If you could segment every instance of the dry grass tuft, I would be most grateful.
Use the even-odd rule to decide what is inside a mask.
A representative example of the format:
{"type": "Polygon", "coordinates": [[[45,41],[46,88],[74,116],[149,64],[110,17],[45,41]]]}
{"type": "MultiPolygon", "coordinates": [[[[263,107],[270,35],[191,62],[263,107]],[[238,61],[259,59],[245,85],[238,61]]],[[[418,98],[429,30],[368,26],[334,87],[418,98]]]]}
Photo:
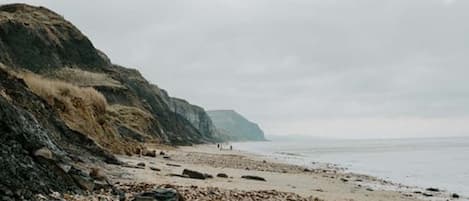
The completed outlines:
{"type": "Polygon", "coordinates": [[[33,92],[42,97],[51,105],[55,105],[57,100],[66,106],[61,109],[67,111],[71,111],[74,109],[78,109],[85,110],[90,107],[92,112],[97,116],[102,115],[106,110],[107,106],[107,102],[104,96],[93,88],[89,87],[79,87],[72,84],[61,81],[55,80],[46,79],[38,75],[31,73],[22,73],[21,76],[25,81],[28,86],[33,92]]]}

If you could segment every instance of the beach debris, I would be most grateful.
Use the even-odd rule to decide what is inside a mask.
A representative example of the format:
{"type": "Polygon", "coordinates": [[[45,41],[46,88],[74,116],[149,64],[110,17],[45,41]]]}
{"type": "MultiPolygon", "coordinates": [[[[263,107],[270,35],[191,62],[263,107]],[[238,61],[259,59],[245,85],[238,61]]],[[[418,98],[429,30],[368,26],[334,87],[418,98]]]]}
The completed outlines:
{"type": "Polygon", "coordinates": [[[427,188],[426,190],[432,192],[439,192],[441,191],[437,188],[429,187],[431,188],[427,188]]]}
{"type": "Polygon", "coordinates": [[[190,178],[197,179],[201,179],[203,180],[209,178],[208,175],[209,174],[202,173],[197,171],[186,169],[184,169],[182,174],[185,175],[186,175],[190,178]]]}
{"type": "Polygon", "coordinates": [[[144,192],[140,194],[136,195],[133,201],[182,201],[184,200],[180,193],[175,189],[169,188],[159,188],[157,189],[152,191],[144,192]]]}
{"type": "Polygon", "coordinates": [[[222,178],[228,178],[228,175],[224,173],[219,173],[215,176],[222,178]]]}
{"type": "Polygon", "coordinates": [[[139,162],[138,164],[137,162],[137,166],[141,167],[145,167],[147,165],[143,162],[139,162]]]}
{"type": "Polygon", "coordinates": [[[165,164],[168,166],[177,167],[181,167],[181,165],[169,163],[165,164]]]}
{"type": "Polygon", "coordinates": [[[154,171],[161,171],[161,169],[154,167],[150,166],[149,168],[154,171]]]}
{"type": "Polygon", "coordinates": [[[43,147],[39,149],[34,152],[34,156],[39,157],[41,157],[45,159],[52,160],[53,160],[53,155],[51,151],[46,147],[43,147]]]}
{"type": "Polygon", "coordinates": [[[245,176],[241,176],[241,178],[252,180],[262,181],[266,181],[266,179],[262,177],[250,175],[243,175],[245,176]]]}

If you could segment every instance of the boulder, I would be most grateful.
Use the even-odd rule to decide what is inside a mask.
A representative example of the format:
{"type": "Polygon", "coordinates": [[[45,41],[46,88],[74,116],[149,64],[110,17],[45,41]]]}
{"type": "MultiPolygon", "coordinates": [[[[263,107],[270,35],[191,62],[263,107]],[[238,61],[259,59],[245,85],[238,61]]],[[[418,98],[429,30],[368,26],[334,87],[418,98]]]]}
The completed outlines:
{"type": "Polygon", "coordinates": [[[159,188],[153,191],[144,192],[139,194],[134,197],[133,201],[184,201],[184,199],[178,191],[174,189],[170,188],[159,188]]]}
{"type": "Polygon", "coordinates": [[[151,150],[146,150],[146,148],[143,152],[144,157],[145,156],[152,157],[156,157],[156,151],[154,150],[149,151],[151,150]]]}
{"type": "Polygon", "coordinates": [[[453,194],[452,192],[451,197],[457,199],[461,197],[457,194],[455,193],[454,192],[453,194]]]}
{"type": "Polygon", "coordinates": [[[185,175],[186,175],[190,178],[197,179],[201,179],[203,180],[207,178],[207,175],[203,173],[200,172],[187,169],[184,169],[182,174],[185,175]]]}
{"type": "Polygon", "coordinates": [[[143,162],[139,162],[138,164],[137,162],[137,166],[141,167],[145,167],[147,165],[143,162]]]}
{"type": "Polygon", "coordinates": [[[224,173],[219,173],[215,176],[222,178],[228,178],[228,175],[224,173]]]}
{"type": "Polygon", "coordinates": [[[53,155],[51,151],[46,147],[43,147],[39,149],[34,152],[34,156],[39,157],[41,157],[45,159],[52,160],[53,160],[53,155]]]}
{"type": "Polygon", "coordinates": [[[250,175],[245,175],[240,178],[242,178],[252,180],[262,181],[266,181],[266,179],[262,177],[250,175]]]}
{"type": "Polygon", "coordinates": [[[427,188],[426,190],[432,192],[437,192],[441,191],[437,188],[429,187],[431,188],[427,188]]]}
{"type": "Polygon", "coordinates": [[[154,167],[150,166],[149,168],[154,171],[161,171],[161,169],[154,167]]]}

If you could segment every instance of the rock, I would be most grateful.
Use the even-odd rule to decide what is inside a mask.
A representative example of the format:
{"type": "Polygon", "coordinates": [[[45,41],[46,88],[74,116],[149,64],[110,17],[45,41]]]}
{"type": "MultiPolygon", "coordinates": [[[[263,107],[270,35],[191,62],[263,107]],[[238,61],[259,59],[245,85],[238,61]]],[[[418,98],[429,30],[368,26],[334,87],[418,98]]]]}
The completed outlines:
{"type": "Polygon", "coordinates": [[[213,175],[212,175],[205,173],[204,174],[205,178],[209,179],[207,178],[213,178],[213,175]]]}
{"type": "Polygon", "coordinates": [[[375,191],[371,188],[366,188],[367,191],[375,191]]]}
{"type": "Polygon", "coordinates": [[[52,160],[53,160],[53,155],[51,151],[46,147],[43,147],[39,149],[34,152],[34,156],[39,157],[41,157],[45,159],[52,160]]]}
{"type": "Polygon", "coordinates": [[[154,171],[161,171],[161,169],[154,167],[150,166],[149,168],[154,171]]]}
{"type": "Polygon", "coordinates": [[[151,150],[144,150],[143,153],[144,156],[152,157],[156,157],[156,151],[154,150],[149,151],[151,150]]]}
{"type": "Polygon", "coordinates": [[[422,195],[428,197],[432,197],[433,195],[434,194],[427,193],[423,192],[425,193],[422,193],[422,195]]]}
{"type": "Polygon", "coordinates": [[[169,156],[165,156],[162,158],[167,159],[169,159],[167,160],[171,159],[169,156]]]}
{"type": "Polygon", "coordinates": [[[307,168],[306,168],[302,171],[307,172],[311,172],[311,170],[307,168]]]}
{"type": "Polygon", "coordinates": [[[245,175],[240,178],[242,178],[252,180],[262,181],[266,181],[266,179],[262,178],[263,177],[249,175],[245,175]]]}
{"type": "Polygon", "coordinates": [[[137,162],[137,166],[141,167],[145,167],[147,165],[143,162],[139,162],[138,164],[137,162]]]}
{"type": "Polygon", "coordinates": [[[107,181],[107,177],[104,173],[100,168],[91,168],[90,174],[90,178],[91,177],[96,180],[101,181],[107,181]]]}
{"type": "Polygon", "coordinates": [[[94,188],[94,180],[89,176],[82,171],[72,166],[69,172],[70,175],[73,179],[83,190],[92,191],[94,188]]]}
{"type": "Polygon", "coordinates": [[[159,188],[153,191],[144,192],[140,194],[136,195],[133,201],[184,201],[184,199],[181,195],[177,190],[170,188],[159,188]]]}
{"type": "Polygon", "coordinates": [[[228,175],[224,173],[219,173],[215,176],[222,178],[228,178],[228,175]]]}
{"type": "Polygon", "coordinates": [[[185,175],[186,175],[190,178],[197,179],[201,179],[203,180],[207,178],[206,175],[206,174],[191,170],[187,169],[184,169],[182,174],[185,175]]]}
{"type": "Polygon", "coordinates": [[[189,178],[187,175],[184,175],[171,173],[166,175],[169,176],[174,177],[189,178]]]}
{"type": "Polygon", "coordinates": [[[181,167],[181,165],[168,163],[165,165],[169,166],[176,167],[181,167]]]}
{"type": "Polygon", "coordinates": [[[123,167],[130,168],[140,169],[144,169],[144,167],[140,166],[133,165],[127,164],[123,163],[125,164],[122,164],[123,167]]]}
{"type": "Polygon", "coordinates": [[[429,187],[431,188],[427,188],[426,190],[432,192],[437,192],[441,191],[437,188],[429,187]]]}
{"type": "Polygon", "coordinates": [[[107,189],[108,189],[112,188],[112,184],[111,186],[107,181],[99,181],[95,180],[94,183],[94,190],[107,189]]]}
{"type": "Polygon", "coordinates": [[[165,154],[165,152],[161,151],[160,151],[159,155],[160,155],[164,156],[165,154]]]}
{"type": "Polygon", "coordinates": [[[457,194],[455,193],[454,193],[452,193],[451,196],[451,198],[455,198],[456,199],[461,197],[457,194]]]}
{"type": "Polygon", "coordinates": [[[111,194],[113,195],[117,195],[119,199],[119,201],[125,201],[126,197],[125,194],[125,192],[115,187],[112,187],[112,189],[111,194]]]}
{"type": "Polygon", "coordinates": [[[341,181],[344,182],[348,182],[349,180],[344,178],[340,178],[341,181]]]}

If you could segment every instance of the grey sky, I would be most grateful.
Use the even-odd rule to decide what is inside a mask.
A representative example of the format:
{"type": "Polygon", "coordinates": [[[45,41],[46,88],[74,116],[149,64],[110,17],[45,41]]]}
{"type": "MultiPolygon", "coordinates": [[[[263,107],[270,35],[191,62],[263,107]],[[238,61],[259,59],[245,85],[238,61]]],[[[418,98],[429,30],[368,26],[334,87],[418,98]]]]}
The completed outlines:
{"type": "Polygon", "coordinates": [[[92,40],[96,47],[106,52],[114,63],[139,69],[147,79],[165,89],[173,96],[184,98],[207,109],[234,109],[260,124],[267,134],[300,134],[320,136],[357,138],[362,137],[408,137],[469,135],[469,8],[469,1],[463,0],[255,0],[149,1],[69,1],[43,0],[28,2],[48,7],[63,15],[77,26],[92,40]]]}

